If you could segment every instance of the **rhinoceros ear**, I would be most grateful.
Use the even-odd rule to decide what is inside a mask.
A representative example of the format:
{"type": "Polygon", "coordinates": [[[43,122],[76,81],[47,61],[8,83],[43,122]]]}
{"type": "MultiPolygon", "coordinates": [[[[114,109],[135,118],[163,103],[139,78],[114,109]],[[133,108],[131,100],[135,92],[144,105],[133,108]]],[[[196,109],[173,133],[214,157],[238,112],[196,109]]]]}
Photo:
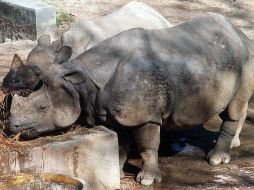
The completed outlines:
{"type": "Polygon", "coordinates": [[[67,46],[63,46],[60,50],[57,56],[55,57],[54,62],[54,63],[59,64],[61,64],[68,61],[70,58],[72,54],[72,50],[71,47],[67,46]]]}
{"type": "Polygon", "coordinates": [[[50,46],[50,36],[48,35],[41,35],[38,40],[38,45],[41,46],[46,46],[46,47],[50,46]]]}
{"type": "Polygon", "coordinates": [[[78,118],[81,112],[80,102],[80,98],[78,93],[73,85],[69,85],[65,83],[64,83],[59,86],[52,91],[50,91],[52,103],[53,103],[54,118],[55,126],[64,127],[66,127],[72,125],[78,118]]]}
{"type": "Polygon", "coordinates": [[[51,45],[50,46],[55,52],[59,52],[62,46],[63,46],[63,42],[61,38],[56,39],[58,40],[53,41],[51,45]]]}
{"type": "Polygon", "coordinates": [[[86,81],[86,77],[82,72],[78,71],[73,71],[69,73],[68,73],[63,76],[64,80],[72,82],[74,84],[78,84],[82,83],[86,81]]]}
{"type": "Polygon", "coordinates": [[[16,54],[15,54],[13,58],[12,64],[11,65],[11,69],[15,69],[14,70],[19,68],[20,67],[24,65],[20,57],[16,54]]]}

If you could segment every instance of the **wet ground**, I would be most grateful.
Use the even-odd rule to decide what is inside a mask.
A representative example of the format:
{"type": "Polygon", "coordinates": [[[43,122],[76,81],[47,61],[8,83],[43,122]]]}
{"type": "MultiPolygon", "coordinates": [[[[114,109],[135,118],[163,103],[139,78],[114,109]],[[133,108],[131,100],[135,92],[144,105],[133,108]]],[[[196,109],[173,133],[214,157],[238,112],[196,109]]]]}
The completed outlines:
{"type": "Polygon", "coordinates": [[[241,136],[241,147],[232,149],[232,160],[229,164],[225,164],[217,166],[210,166],[205,159],[207,153],[214,145],[216,141],[221,120],[217,117],[215,117],[202,126],[198,126],[192,129],[175,132],[162,132],[159,164],[163,178],[162,184],[156,184],[150,187],[144,187],[135,182],[134,181],[134,177],[141,165],[141,160],[138,158],[129,159],[129,163],[125,169],[127,175],[121,182],[121,189],[126,190],[152,190],[179,189],[196,190],[211,189],[215,190],[220,189],[241,190],[254,189],[254,124],[247,121],[244,126],[241,136]]]}

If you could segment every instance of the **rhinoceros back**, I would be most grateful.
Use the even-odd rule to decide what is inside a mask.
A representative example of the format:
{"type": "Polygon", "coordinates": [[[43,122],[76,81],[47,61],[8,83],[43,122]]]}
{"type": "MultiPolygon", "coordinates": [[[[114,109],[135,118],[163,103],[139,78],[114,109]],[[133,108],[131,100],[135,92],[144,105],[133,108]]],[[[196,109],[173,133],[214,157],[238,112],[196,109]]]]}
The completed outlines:
{"type": "Polygon", "coordinates": [[[187,124],[191,125],[200,124],[215,114],[223,111],[231,101],[237,91],[243,85],[250,85],[245,83],[246,76],[249,75],[245,68],[249,67],[247,61],[249,57],[249,50],[246,39],[243,34],[238,31],[224,16],[213,13],[207,13],[192,19],[187,22],[175,27],[164,30],[149,30],[148,34],[152,50],[157,57],[166,65],[171,80],[174,86],[175,91],[174,93],[176,98],[175,107],[173,118],[180,123],[179,125],[187,124]]]}
{"type": "Polygon", "coordinates": [[[156,29],[167,28],[173,25],[165,19],[162,15],[146,4],[141,2],[132,1],[116,11],[103,17],[97,19],[93,21],[80,22],[74,25],[70,30],[63,34],[63,45],[69,46],[73,48],[73,58],[102,41],[119,33],[126,30],[133,28],[141,27],[147,29],[156,29]]]}
{"type": "Polygon", "coordinates": [[[142,28],[134,28],[136,29],[131,29],[118,34],[113,37],[106,40],[102,42],[98,45],[88,50],[73,60],[78,60],[86,69],[98,87],[103,88],[107,83],[110,78],[115,71],[117,65],[119,61],[123,58],[128,56],[133,53],[137,49],[142,49],[148,47],[145,30],[142,28]]]}

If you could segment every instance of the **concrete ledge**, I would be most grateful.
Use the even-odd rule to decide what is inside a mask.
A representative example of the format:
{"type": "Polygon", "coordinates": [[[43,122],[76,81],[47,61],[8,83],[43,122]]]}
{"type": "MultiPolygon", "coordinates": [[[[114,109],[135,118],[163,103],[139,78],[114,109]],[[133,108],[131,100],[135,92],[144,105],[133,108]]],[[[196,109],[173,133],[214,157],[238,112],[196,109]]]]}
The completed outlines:
{"type": "Polygon", "coordinates": [[[54,7],[50,5],[44,3],[36,2],[32,0],[0,0],[0,28],[3,38],[7,38],[13,40],[23,39],[27,39],[36,40],[40,35],[45,34],[49,34],[51,35],[55,33],[56,27],[56,11],[54,7]]]}
{"type": "Polygon", "coordinates": [[[73,134],[66,134],[61,136],[51,137],[44,137],[33,141],[25,142],[21,144],[26,150],[24,155],[20,155],[16,152],[8,153],[1,153],[0,158],[1,162],[0,167],[0,175],[4,175],[12,173],[49,173],[69,175],[87,183],[87,188],[92,190],[109,189],[111,190],[120,189],[119,159],[117,134],[106,130],[102,129],[87,129],[84,131],[73,134]]]}

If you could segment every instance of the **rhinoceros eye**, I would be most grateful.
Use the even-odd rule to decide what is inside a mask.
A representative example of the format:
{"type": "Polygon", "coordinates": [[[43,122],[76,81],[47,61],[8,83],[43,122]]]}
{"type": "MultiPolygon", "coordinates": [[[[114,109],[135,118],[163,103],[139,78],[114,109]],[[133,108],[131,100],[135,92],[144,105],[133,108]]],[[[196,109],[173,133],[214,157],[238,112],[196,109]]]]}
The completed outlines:
{"type": "Polygon", "coordinates": [[[42,113],[46,113],[47,111],[47,106],[46,106],[41,105],[37,107],[38,112],[42,113]]]}
{"type": "Polygon", "coordinates": [[[15,78],[10,81],[13,83],[20,83],[20,80],[15,78]]]}
{"type": "Polygon", "coordinates": [[[41,110],[44,110],[48,107],[46,106],[40,105],[42,106],[39,106],[40,111],[41,110]]]}

